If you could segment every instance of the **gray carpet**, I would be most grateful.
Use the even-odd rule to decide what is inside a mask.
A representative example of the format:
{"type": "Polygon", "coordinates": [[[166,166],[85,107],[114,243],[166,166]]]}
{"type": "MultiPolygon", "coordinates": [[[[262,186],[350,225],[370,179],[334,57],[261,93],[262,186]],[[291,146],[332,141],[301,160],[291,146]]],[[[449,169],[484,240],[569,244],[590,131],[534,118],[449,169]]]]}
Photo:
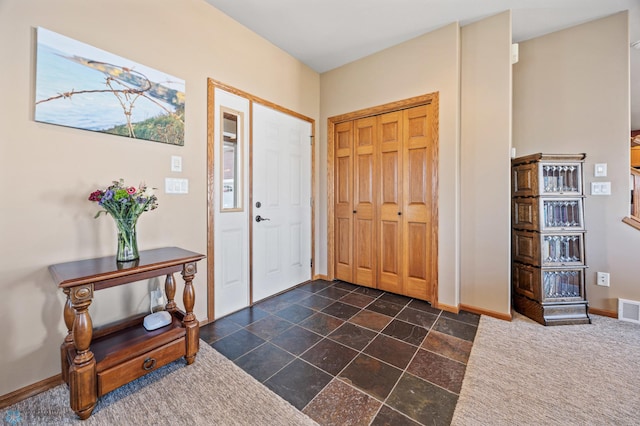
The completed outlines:
{"type": "Polygon", "coordinates": [[[636,425],[640,424],[640,325],[592,315],[593,325],[581,325],[544,327],[516,313],[512,323],[482,316],[470,357],[452,425],[636,425]]]}
{"type": "Polygon", "coordinates": [[[69,395],[66,385],[61,385],[0,411],[0,420],[3,424],[54,425],[80,424],[85,425],[238,425],[317,425],[313,421],[277,395],[273,393],[222,355],[201,340],[195,364],[187,366],[183,360],[176,361],[106,395],[100,399],[91,417],[81,422],[69,408],[69,395]]]}

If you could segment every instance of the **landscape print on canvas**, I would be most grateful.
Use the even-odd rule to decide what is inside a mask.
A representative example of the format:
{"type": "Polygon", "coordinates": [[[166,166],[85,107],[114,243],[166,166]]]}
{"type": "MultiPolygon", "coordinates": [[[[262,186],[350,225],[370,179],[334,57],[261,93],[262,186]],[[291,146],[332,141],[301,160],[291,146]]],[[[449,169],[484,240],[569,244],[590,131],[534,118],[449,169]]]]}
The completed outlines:
{"type": "Polygon", "coordinates": [[[35,116],[36,121],[177,145],[184,145],[185,81],[180,79],[40,27],[37,30],[37,50],[35,116]]]}

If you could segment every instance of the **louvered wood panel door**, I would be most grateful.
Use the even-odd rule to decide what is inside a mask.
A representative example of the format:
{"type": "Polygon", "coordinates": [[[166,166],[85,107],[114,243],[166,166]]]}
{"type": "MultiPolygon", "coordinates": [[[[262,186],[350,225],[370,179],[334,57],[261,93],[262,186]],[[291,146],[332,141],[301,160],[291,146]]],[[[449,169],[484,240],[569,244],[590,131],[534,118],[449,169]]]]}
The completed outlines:
{"type": "Polygon", "coordinates": [[[431,300],[437,274],[435,272],[436,262],[432,248],[435,241],[437,228],[433,222],[433,214],[437,201],[434,196],[433,179],[436,175],[434,157],[434,147],[438,137],[434,125],[437,121],[432,117],[434,113],[434,105],[430,104],[413,108],[403,111],[404,142],[403,151],[403,205],[402,214],[403,218],[402,243],[404,295],[417,298],[431,300]]]}
{"type": "Polygon", "coordinates": [[[334,210],[335,220],[334,224],[335,244],[335,274],[337,279],[353,282],[354,278],[353,251],[353,169],[352,165],[353,159],[353,122],[344,122],[336,125],[334,130],[335,150],[335,205],[334,210]]]}
{"type": "Polygon", "coordinates": [[[354,232],[353,236],[354,256],[354,283],[369,287],[376,287],[376,243],[375,210],[376,200],[374,172],[376,172],[375,149],[377,132],[376,131],[376,117],[370,117],[355,121],[354,133],[354,152],[353,159],[354,175],[353,224],[354,232]]]}
{"type": "Polygon", "coordinates": [[[378,162],[378,172],[376,176],[378,183],[378,201],[377,205],[378,219],[377,223],[378,281],[378,289],[398,293],[403,293],[402,260],[402,184],[401,186],[403,155],[402,149],[403,143],[403,115],[401,111],[384,114],[378,117],[378,142],[377,146],[378,162]]]}

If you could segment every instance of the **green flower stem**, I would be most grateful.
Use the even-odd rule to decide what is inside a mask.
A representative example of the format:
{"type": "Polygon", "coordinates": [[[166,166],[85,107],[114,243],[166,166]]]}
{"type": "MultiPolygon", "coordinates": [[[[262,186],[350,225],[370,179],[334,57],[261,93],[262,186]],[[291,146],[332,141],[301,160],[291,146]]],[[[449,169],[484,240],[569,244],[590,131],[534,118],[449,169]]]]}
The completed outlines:
{"type": "Polygon", "coordinates": [[[121,262],[125,262],[135,260],[139,258],[136,230],[137,217],[133,219],[120,219],[114,217],[118,231],[118,244],[116,257],[116,261],[121,262]]]}

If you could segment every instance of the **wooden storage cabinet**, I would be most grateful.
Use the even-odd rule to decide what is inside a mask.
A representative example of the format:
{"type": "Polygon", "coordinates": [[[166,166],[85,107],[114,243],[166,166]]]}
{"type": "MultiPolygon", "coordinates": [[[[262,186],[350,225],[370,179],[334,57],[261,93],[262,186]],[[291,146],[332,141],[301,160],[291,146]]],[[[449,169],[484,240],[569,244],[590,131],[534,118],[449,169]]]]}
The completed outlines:
{"type": "Polygon", "coordinates": [[[552,155],[540,153],[512,160],[512,281],[514,306],[517,311],[545,325],[576,324],[590,323],[585,292],[584,278],[586,266],[584,250],[585,246],[583,171],[584,154],[568,155],[552,155]]]}
{"type": "Polygon", "coordinates": [[[206,256],[174,247],[141,251],[139,260],[123,263],[116,262],[115,256],[51,265],[49,269],[58,287],[62,288],[67,297],[63,315],[68,332],[60,348],[62,377],[69,387],[71,409],[82,419],[89,418],[96,404],[98,398],[127,383],[182,357],[189,364],[193,363],[199,348],[199,324],[193,312],[195,293],[192,282],[196,272],[196,263],[206,256]],[[93,300],[95,291],[151,278],[165,276],[165,290],[168,302],[165,308],[171,315],[172,321],[169,325],[148,332],[143,326],[144,314],[98,329],[93,328],[88,309],[93,300]],[[176,289],[173,273],[180,272],[185,282],[183,294],[184,312],[178,309],[174,300],[176,289]]]}

